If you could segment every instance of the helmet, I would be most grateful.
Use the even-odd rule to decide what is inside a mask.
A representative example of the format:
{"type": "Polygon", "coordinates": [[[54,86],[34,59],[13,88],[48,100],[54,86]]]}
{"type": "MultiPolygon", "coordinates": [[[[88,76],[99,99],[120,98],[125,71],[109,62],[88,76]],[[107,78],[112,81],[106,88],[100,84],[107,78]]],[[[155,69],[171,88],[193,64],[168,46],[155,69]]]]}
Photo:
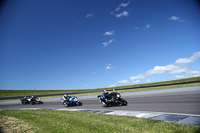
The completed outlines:
{"type": "Polygon", "coordinates": [[[104,94],[108,94],[108,93],[105,89],[103,92],[104,94]]]}
{"type": "Polygon", "coordinates": [[[64,97],[67,97],[66,93],[65,95],[64,93],[64,97]]]}
{"type": "Polygon", "coordinates": [[[26,96],[23,98],[26,99],[26,96]]]}
{"type": "Polygon", "coordinates": [[[31,96],[32,99],[34,96],[31,96]]]}

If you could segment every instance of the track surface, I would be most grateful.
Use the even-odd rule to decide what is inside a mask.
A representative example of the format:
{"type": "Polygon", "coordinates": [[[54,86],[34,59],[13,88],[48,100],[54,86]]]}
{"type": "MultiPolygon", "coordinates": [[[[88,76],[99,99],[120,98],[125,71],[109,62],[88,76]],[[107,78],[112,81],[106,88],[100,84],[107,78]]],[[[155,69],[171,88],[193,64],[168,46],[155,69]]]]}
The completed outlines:
{"type": "Polygon", "coordinates": [[[161,112],[176,113],[191,114],[200,115],[200,86],[196,87],[194,87],[182,88],[165,90],[153,91],[146,92],[130,93],[121,93],[122,97],[128,101],[128,106],[103,107],[103,106],[96,97],[96,96],[83,97],[79,97],[79,99],[83,104],[83,106],[71,107],[66,107],[61,103],[59,98],[57,99],[44,99],[44,104],[31,105],[31,104],[23,105],[19,102],[21,101],[13,102],[1,102],[0,105],[0,109],[15,109],[32,108],[53,109],[71,108],[72,109],[90,109],[111,110],[116,110],[137,111],[146,111],[161,112]]]}

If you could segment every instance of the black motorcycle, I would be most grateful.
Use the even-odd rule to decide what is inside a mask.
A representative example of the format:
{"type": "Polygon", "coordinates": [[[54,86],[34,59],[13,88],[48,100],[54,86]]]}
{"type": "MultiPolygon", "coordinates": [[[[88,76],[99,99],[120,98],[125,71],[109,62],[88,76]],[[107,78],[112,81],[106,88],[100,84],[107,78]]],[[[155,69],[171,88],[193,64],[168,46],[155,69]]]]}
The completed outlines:
{"type": "Polygon", "coordinates": [[[125,99],[121,98],[121,97],[120,93],[115,92],[111,92],[111,94],[110,92],[106,98],[104,94],[102,94],[97,96],[97,98],[99,98],[101,103],[105,106],[107,107],[110,106],[120,106],[118,105],[126,106],[128,103],[125,99]]]}
{"type": "Polygon", "coordinates": [[[38,97],[25,97],[21,99],[20,100],[23,105],[28,104],[33,104],[31,105],[38,104],[43,104],[43,100],[42,102],[41,99],[38,97]]]}

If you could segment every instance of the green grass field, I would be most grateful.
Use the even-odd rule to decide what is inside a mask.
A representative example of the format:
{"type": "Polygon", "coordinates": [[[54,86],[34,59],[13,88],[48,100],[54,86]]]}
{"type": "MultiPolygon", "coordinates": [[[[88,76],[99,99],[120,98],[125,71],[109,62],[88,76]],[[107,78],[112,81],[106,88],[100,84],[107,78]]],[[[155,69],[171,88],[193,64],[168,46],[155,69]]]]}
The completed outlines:
{"type": "Polygon", "coordinates": [[[79,133],[108,133],[106,132],[115,133],[172,133],[196,133],[200,132],[200,127],[189,125],[178,124],[169,122],[150,120],[152,119],[141,119],[133,117],[119,116],[114,116],[94,113],[84,112],[57,111],[51,110],[2,110],[0,113],[0,123],[3,131],[12,132],[22,132],[22,133],[26,132],[47,133],[62,133],[66,132],[79,133]]]}
{"type": "MultiPolygon", "coordinates": [[[[77,90],[0,90],[0,97],[15,96],[23,96],[32,95],[49,94],[65,93],[78,92],[89,91],[102,90],[109,89],[109,90],[113,89],[118,90],[116,89],[130,88],[137,87],[141,87],[153,85],[160,85],[172,83],[179,83],[191,81],[199,81],[198,83],[194,83],[178,85],[174,85],[158,87],[141,88],[137,89],[123,90],[117,91],[122,93],[125,92],[130,92],[145,91],[154,90],[165,89],[176,88],[185,87],[196,86],[200,86],[200,77],[194,77],[196,78],[192,78],[177,80],[161,82],[151,83],[145,84],[131,85],[127,86],[123,86],[108,88],[89,89],[77,90]]],[[[95,95],[99,93],[88,93],[86,94],[79,94],[76,96],[91,95],[95,95]]]]}

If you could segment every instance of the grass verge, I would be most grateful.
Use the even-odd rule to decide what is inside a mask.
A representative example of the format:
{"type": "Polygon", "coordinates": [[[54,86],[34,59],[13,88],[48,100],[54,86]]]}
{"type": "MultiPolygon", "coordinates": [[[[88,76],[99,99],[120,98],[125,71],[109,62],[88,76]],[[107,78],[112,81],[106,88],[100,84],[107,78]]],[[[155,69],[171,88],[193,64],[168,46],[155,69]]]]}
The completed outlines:
{"type": "MultiPolygon", "coordinates": [[[[132,132],[136,133],[138,132],[153,133],[157,132],[168,133],[178,132],[183,133],[195,133],[200,132],[200,127],[189,125],[180,124],[168,122],[151,120],[152,119],[141,119],[133,117],[119,116],[114,116],[94,113],[84,112],[57,111],[51,110],[2,110],[0,113],[0,118],[6,117],[15,119],[18,121],[22,121],[26,123],[31,127],[28,131],[32,132],[54,133],[57,132],[61,133],[68,132],[78,132],[76,133],[82,132],[86,133],[93,132],[93,133],[100,132],[102,133],[107,132],[114,132],[118,133],[125,132],[132,132]]],[[[3,130],[7,130],[11,125],[7,124],[8,125],[3,127],[3,130]]],[[[1,126],[6,124],[4,122],[0,121],[1,126]]],[[[27,131],[22,129],[21,128],[21,132],[27,131]]]]}

